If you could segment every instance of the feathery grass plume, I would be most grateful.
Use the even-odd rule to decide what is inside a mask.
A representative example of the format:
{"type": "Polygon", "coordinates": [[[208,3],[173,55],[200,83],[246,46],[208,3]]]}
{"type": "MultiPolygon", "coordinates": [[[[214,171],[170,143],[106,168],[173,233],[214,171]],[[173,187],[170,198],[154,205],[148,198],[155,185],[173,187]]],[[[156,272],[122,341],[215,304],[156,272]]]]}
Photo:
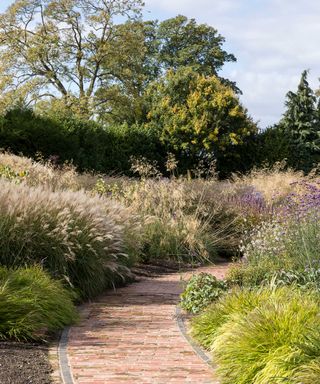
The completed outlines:
{"type": "Polygon", "coordinates": [[[80,174],[76,172],[75,167],[71,164],[67,164],[57,167],[50,161],[44,162],[35,161],[29,158],[15,155],[8,153],[0,152],[0,178],[1,176],[1,168],[6,169],[10,171],[11,179],[15,176],[13,181],[24,182],[30,186],[42,186],[52,190],[69,189],[76,191],[82,189],[93,189],[98,177],[88,173],[80,174]]]}
{"type": "Polygon", "coordinates": [[[220,189],[217,188],[217,194],[209,191],[219,183],[215,181],[190,181],[175,178],[171,179],[148,179],[127,183],[123,183],[120,190],[111,192],[113,197],[118,199],[139,215],[142,219],[144,253],[146,259],[171,259],[189,261],[207,261],[213,258],[217,253],[226,252],[237,246],[238,232],[236,214],[227,209],[219,197],[220,189]]]}
{"type": "Polygon", "coordinates": [[[77,318],[77,314],[72,301],[74,297],[71,292],[67,291],[59,281],[55,281],[39,267],[35,267],[14,269],[7,269],[0,266],[0,339],[29,340],[40,340],[45,338],[47,333],[57,331],[74,322],[77,318]]]}
{"type": "MultiPolygon", "coordinates": [[[[0,264],[8,266],[15,266],[41,264],[55,277],[63,278],[72,286],[76,288],[82,298],[92,297],[114,282],[120,276],[125,276],[128,272],[128,262],[126,233],[130,224],[131,238],[137,229],[135,220],[129,211],[118,203],[101,197],[93,197],[82,191],[60,191],[54,192],[42,187],[30,187],[24,184],[17,185],[0,179],[0,240],[1,244],[0,253],[0,264]]],[[[135,247],[133,241],[128,239],[131,249],[135,247]]]]}
{"type": "Polygon", "coordinates": [[[292,191],[292,187],[293,183],[303,180],[303,172],[295,171],[289,168],[286,168],[284,163],[277,163],[270,168],[264,167],[266,168],[253,169],[248,175],[233,175],[232,180],[235,185],[250,185],[257,191],[262,193],[267,202],[270,203],[276,198],[280,200],[292,191]]]}

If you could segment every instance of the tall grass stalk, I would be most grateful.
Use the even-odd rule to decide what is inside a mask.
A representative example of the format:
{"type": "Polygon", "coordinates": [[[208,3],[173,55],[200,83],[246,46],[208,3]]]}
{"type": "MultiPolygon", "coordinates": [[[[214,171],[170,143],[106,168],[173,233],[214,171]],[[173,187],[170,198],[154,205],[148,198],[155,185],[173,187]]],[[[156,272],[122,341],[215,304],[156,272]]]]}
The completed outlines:
{"type": "Polygon", "coordinates": [[[116,191],[113,196],[141,216],[143,231],[144,254],[146,259],[166,259],[204,261],[213,260],[218,253],[229,253],[237,247],[238,241],[238,228],[237,215],[229,209],[221,198],[221,192],[217,181],[190,181],[172,178],[174,179],[141,180],[123,185],[120,191],[116,191]]]}

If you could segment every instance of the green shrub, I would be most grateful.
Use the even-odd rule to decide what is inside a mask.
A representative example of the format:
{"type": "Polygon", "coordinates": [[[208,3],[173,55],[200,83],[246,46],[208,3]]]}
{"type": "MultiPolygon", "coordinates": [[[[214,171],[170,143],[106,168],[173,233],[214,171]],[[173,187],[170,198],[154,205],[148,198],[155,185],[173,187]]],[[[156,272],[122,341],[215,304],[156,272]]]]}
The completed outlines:
{"type": "Polygon", "coordinates": [[[276,269],[274,265],[262,262],[257,265],[252,265],[241,261],[232,265],[228,271],[226,279],[230,285],[236,285],[246,287],[255,287],[260,285],[264,281],[269,279],[267,278],[274,273],[276,269]]]}
{"type": "Polygon", "coordinates": [[[295,384],[305,383],[304,378],[309,377],[318,378],[319,369],[318,364],[320,356],[320,299],[319,294],[311,290],[301,290],[291,287],[284,287],[276,289],[265,288],[258,290],[251,290],[236,291],[232,294],[224,297],[193,321],[193,333],[202,344],[212,349],[213,355],[224,384],[278,384],[288,382],[295,384]]]}
{"type": "Polygon", "coordinates": [[[108,286],[113,285],[119,278],[123,279],[129,272],[128,267],[134,262],[134,258],[139,252],[139,239],[138,234],[139,224],[130,211],[119,204],[106,198],[94,197],[80,191],[76,192],[64,191],[55,192],[42,188],[33,188],[23,184],[16,184],[0,179],[0,264],[10,267],[27,265],[40,264],[54,277],[62,278],[69,285],[77,290],[80,297],[85,298],[91,297],[99,293],[108,286]],[[126,254],[130,249],[130,255],[126,254]]]}
{"type": "Polygon", "coordinates": [[[227,287],[226,283],[217,279],[216,277],[211,274],[205,273],[201,273],[193,276],[188,282],[184,291],[181,295],[181,307],[189,312],[194,313],[198,313],[210,304],[216,300],[226,291],[227,287]]]}
{"type": "Polygon", "coordinates": [[[268,127],[259,133],[257,140],[257,144],[255,149],[256,161],[255,165],[257,166],[265,164],[271,166],[286,159],[290,158],[291,155],[289,145],[289,137],[287,133],[278,125],[273,125],[275,126],[268,127]]]}
{"type": "Polygon", "coordinates": [[[61,282],[53,280],[48,274],[38,267],[23,268],[12,270],[1,267],[0,270],[0,339],[31,340],[43,339],[47,332],[53,332],[60,329],[76,320],[77,316],[75,308],[72,302],[73,296],[63,287],[61,282]]]}
{"type": "Polygon", "coordinates": [[[166,157],[166,149],[160,141],[159,136],[157,132],[137,124],[131,125],[123,124],[121,125],[116,125],[108,126],[105,130],[108,137],[104,144],[105,151],[104,160],[104,173],[114,171],[119,174],[133,175],[131,168],[131,158],[133,157],[137,158],[142,157],[146,158],[149,162],[156,162],[161,167],[161,171],[165,172],[164,165],[166,157]]]}

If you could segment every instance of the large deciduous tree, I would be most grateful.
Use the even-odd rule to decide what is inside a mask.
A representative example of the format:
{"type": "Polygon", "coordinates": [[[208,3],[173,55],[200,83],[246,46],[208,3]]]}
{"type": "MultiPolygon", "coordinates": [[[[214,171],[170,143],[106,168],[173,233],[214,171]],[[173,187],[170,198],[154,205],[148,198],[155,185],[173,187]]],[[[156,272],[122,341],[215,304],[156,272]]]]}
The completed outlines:
{"type": "Polygon", "coordinates": [[[132,41],[132,35],[128,34],[129,26],[118,25],[120,20],[134,22],[139,18],[142,4],[141,0],[16,0],[5,13],[0,15],[0,70],[1,78],[0,83],[2,95],[1,101],[3,106],[19,98],[28,102],[37,101],[42,97],[60,100],[62,105],[72,108],[86,116],[91,116],[95,113],[96,103],[101,104],[101,99],[96,100],[95,94],[105,81],[113,75],[112,70],[124,57],[141,48],[136,44],[136,40],[132,41]]]}
{"type": "MultiPolygon", "coordinates": [[[[106,102],[98,112],[102,120],[123,122],[124,120],[130,123],[136,122],[140,123],[144,121],[146,116],[145,91],[151,82],[162,77],[169,70],[177,70],[186,66],[193,69],[195,73],[207,75],[217,75],[226,62],[232,62],[236,60],[234,56],[223,49],[224,38],[212,27],[205,24],[199,24],[194,20],[181,15],[161,22],[155,21],[137,22],[131,25],[132,40],[140,43],[140,49],[136,49],[133,55],[124,56],[128,59],[121,62],[123,63],[113,70],[114,76],[100,88],[98,94],[102,102],[106,102]],[[106,105],[109,112],[106,114],[106,105]]],[[[224,78],[220,80],[227,83],[238,91],[234,84],[224,78]]],[[[110,63],[105,61],[105,69],[110,68],[110,63]]]]}
{"type": "Polygon", "coordinates": [[[158,54],[158,59],[160,66],[166,70],[171,69],[177,70],[179,68],[184,66],[193,67],[194,70],[205,75],[217,75],[219,71],[226,62],[236,61],[235,57],[223,50],[222,46],[225,40],[216,29],[206,24],[197,24],[194,18],[189,20],[186,16],[179,15],[179,16],[164,21],[155,25],[155,32],[159,49],[158,54]]]}
{"type": "Polygon", "coordinates": [[[104,123],[142,123],[146,120],[147,110],[145,92],[149,84],[165,75],[168,70],[176,70],[187,66],[197,73],[209,76],[217,76],[224,63],[235,60],[234,56],[223,49],[224,38],[212,27],[205,24],[197,24],[195,20],[180,16],[160,22],[156,21],[142,22],[141,17],[142,0],[16,0],[0,18],[0,89],[1,93],[0,110],[18,101],[23,105],[34,104],[39,111],[68,111],[87,118],[94,118],[104,123]]]}

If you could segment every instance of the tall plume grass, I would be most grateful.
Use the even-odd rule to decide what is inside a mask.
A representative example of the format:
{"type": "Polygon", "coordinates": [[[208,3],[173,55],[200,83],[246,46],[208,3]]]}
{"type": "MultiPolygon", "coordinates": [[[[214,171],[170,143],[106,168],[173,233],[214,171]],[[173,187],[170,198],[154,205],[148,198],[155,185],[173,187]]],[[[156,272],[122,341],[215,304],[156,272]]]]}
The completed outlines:
{"type": "Polygon", "coordinates": [[[253,169],[248,175],[233,175],[232,180],[234,185],[252,186],[256,191],[260,192],[268,203],[272,203],[275,199],[279,200],[292,192],[293,184],[304,179],[303,172],[296,171],[292,169],[286,168],[284,163],[277,163],[271,168],[264,167],[266,168],[253,169]]]}
{"type": "Polygon", "coordinates": [[[30,186],[42,186],[48,189],[55,190],[69,190],[92,189],[97,181],[98,177],[88,173],[81,174],[77,173],[75,167],[70,164],[66,164],[56,168],[52,162],[36,161],[26,157],[17,156],[9,153],[0,152],[0,176],[6,176],[5,172],[6,170],[10,177],[5,177],[3,178],[15,179],[12,181],[23,182],[30,186]]]}
{"type": "Polygon", "coordinates": [[[138,254],[136,243],[143,244],[144,260],[173,259],[177,261],[205,261],[216,258],[217,254],[225,256],[234,256],[237,252],[245,230],[250,229],[264,220],[269,220],[275,205],[284,200],[290,191],[301,187],[302,174],[288,169],[284,171],[280,164],[271,169],[254,170],[247,176],[234,176],[233,180],[222,182],[213,177],[205,179],[197,178],[193,179],[176,177],[174,168],[171,178],[163,178],[152,163],[148,168],[142,160],[134,165],[142,176],[141,180],[118,177],[109,177],[105,175],[78,174],[72,166],[55,167],[52,163],[41,163],[28,159],[0,152],[0,179],[1,177],[1,167],[7,167],[1,178],[12,178],[13,182],[56,192],[78,191],[83,196],[82,188],[88,192],[82,200],[89,198],[107,200],[110,208],[110,199],[117,201],[126,206],[128,210],[120,210],[115,214],[124,225],[125,236],[131,254],[138,254]],[[140,227],[137,231],[137,221],[140,221],[140,227]],[[131,220],[135,221],[133,225],[129,224],[131,220]],[[123,213],[127,218],[121,219],[123,213]]]}
{"type": "Polygon", "coordinates": [[[214,259],[217,254],[231,252],[237,243],[237,225],[236,214],[227,207],[220,198],[221,192],[216,181],[189,181],[185,179],[149,179],[132,182],[122,183],[121,188],[109,190],[113,197],[129,207],[140,216],[142,223],[142,239],[144,247],[145,260],[172,259],[179,261],[206,261],[214,259]]]}
{"type": "Polygon", "coordinates": [[[134,240],[139,228],[137,223],[130,211],[119,204],[105,198],[90,196],[82,191],[60,191],[54,192],[43,187],[30,187],[23,183],[19,185],[0,179],[0,264],[11,267],[15,266],[40,264],[50,272],[52,276],[64,279],[67,283],[76,289],[82,298],[94,296],[107,286],[128,274],[128,266],[133,260],[127,253],[128,249],[138,253],[139,244],[138,237],[134,240]]]}

